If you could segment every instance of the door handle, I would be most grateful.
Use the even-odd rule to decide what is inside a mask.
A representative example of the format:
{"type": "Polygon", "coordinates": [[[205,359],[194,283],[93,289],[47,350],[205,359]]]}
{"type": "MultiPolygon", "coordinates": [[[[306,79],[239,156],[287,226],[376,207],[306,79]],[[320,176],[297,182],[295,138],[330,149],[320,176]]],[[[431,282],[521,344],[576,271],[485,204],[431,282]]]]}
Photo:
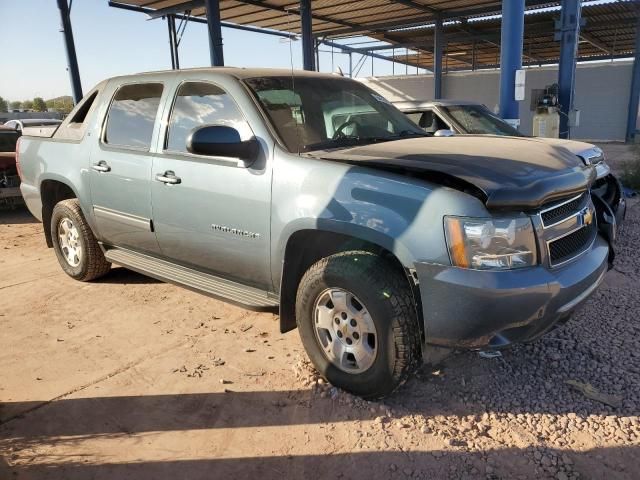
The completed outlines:
{"type": "Polygon", "coordinates": [[[181,178],[177,177],[173,171],[167,171],[162,174],[157,174],[155,178],[155,180],[166,184],[172,184],[170,185],[180,184],[181,182],[181,178]]]}
{"type": "Polygon", "coordinates": [[[103,160],[104,161],[100,161],[96,164],[92,165],[92,169],[99,172],[104,173],[111,171],[111,167],[103,160]]]}

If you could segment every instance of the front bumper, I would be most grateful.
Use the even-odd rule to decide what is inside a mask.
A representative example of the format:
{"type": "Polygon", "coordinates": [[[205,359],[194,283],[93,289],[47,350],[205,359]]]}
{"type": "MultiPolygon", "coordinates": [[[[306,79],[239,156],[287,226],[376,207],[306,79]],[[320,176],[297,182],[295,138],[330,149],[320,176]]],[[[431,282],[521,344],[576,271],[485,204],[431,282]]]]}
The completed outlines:
{"type": "Polygon", "coordinates": [[[567,265],[550,270],[541,266],[527,269],[507,271],[484,271],[464,269],[456,267],[422,263],[415,264],[418,276],[425,328],[426,343],[451,348],[500,348],[515,342],[531,341],[547,331],[560,321],[567,320],[573,311],[583,303],[602,281],[608,268],[609,244],[599,235],[591,250],[567,265]]]}

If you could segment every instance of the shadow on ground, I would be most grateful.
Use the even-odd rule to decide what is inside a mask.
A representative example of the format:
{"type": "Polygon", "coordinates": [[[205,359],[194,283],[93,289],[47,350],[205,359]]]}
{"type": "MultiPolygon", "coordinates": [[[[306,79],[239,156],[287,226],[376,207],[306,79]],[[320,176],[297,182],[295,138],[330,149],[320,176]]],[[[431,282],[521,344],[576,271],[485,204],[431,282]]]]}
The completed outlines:
{"type": "Polygon", "coordinates": [[[35,218],[31,214],[25,206],[20,206],[15,208],[4,207],[0,207],[0,225],[13,224],[20,224],[41,223],[35,218]]]}
{"type": "Polygon", "coordinates": [[[122,267],[114,266],[107,275],[96,280],[92,283],[117,284],[152,284],[163,283],[155,279],[122,267]]]}
{"type": "MultiPolygon", "coordinates": [[[[535,464],[528,459],[532,452],[520,449],[503,449],[480,453],[472,453],[461,451],[411,452],[363,452],[329,455],[276,456],[216,459],[175,460],[127,463],[90,463],[76,462],[23,465],[13,469],[13,478],[38,480],[49,479],[83,480],[88,479],[134,479],[138,480],[187,479],[275,479],[325,479],[438,478],[547,478],[535,464]],[[488,470],[487,454],[497,457],[488,470]]],[[[632,467],[626,468],[620,465],[637,465],[640,461],[638,447],[623,448],[604,448],[578,452],[548,451],[544,454],[551,459],[569,458],[571,472],[576,472],[584,478],[595,479],[637,479],[632,467]]]]}

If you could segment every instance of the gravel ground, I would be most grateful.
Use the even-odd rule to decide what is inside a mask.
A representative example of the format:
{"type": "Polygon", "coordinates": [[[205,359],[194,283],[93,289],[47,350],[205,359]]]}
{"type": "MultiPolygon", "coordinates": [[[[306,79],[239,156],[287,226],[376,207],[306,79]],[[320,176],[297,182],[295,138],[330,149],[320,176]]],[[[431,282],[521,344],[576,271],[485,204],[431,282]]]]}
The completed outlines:
{"type": "MultiPolygon", "coordinates": [[[[81,285],[62,274],[52,252],[44,247],[40,226],[21,213],[0,215],[0,290],[5,302],[0,314],[0,470],[0,479],[209,479],[213,478],[396,479],[468,478],[473,479],[640,479],[640,258],[636,255],[640,237],[640,200],[632,201],[617,247],[617,262],[601,287],[569,322],[534,343],[504,351],[500,357],[483,358],[476,352],[456,352],[435,367],[426,366],[385,402],[366,402],[326,384],[309,365],[296,334],[279,335],[275,315],[254,313],[116,268],[103,281],[81,285]]],[[[605,146],[608,155],[627,155],[624,145],[605,146]]]]}
{"type": "MultiPolygon", "coordinates": [[[[409,441],[418,445],[422,433],[430,433],[442,440],[454,452],[478,452],[486,464],[484,472],[489,477],[509,478],[514,471],[500,472],[499,459],[482,453],[502,449],[523,449],[523,461],[538,476],[561,479],[582,478],[619,477],[640,478],[640,301],[638,282],[640,278],[640,259],[635,255],[640,237],[640,203],[633,201],[617,247],[617,260],[605,283],[570,321],[532,344],[517,346],[492,359],[479,359],[479,353],[461,351],[446,359],[438,370],[427,366],[386,403],[378,406],[380,413],[375,422],[383,429],[386,422],[394,422],[407,429],[409,441]],[[567,453],[595,448],[628,447],[632,462],[623,455],[620,460],[602,464],[602,452],[591,455],[598,465],[594,472],[584,471],[582,475],[574,469],[574,462],[567,453]]],[[[321,382],[308,364],[300,364],[299,373],[305,385],[314,385],[321,398],[330,397],[343,404],[366,408],[371,405],[321,382]]],[[[457,472],[455,476],[475,476],[484,473],[472,465],[464,472],[457,472]]],[[[427,472],[417,472],[419,479],[427,472]]]]}

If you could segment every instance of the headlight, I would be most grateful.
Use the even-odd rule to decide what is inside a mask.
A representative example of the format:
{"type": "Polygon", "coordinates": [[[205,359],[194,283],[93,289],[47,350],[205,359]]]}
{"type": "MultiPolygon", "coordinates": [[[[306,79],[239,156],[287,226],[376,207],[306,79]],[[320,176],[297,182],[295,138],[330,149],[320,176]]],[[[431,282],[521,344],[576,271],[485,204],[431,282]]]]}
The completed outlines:
{"type": "Polygon", "coordinates": [[[517,218],[489,219],[445,216],[445,234],[452,264],[459,267],[484,270],[500,270],[513,269],[531,266],[537,264],[537,252],[533,226],[529,218],[517,218]]]}

